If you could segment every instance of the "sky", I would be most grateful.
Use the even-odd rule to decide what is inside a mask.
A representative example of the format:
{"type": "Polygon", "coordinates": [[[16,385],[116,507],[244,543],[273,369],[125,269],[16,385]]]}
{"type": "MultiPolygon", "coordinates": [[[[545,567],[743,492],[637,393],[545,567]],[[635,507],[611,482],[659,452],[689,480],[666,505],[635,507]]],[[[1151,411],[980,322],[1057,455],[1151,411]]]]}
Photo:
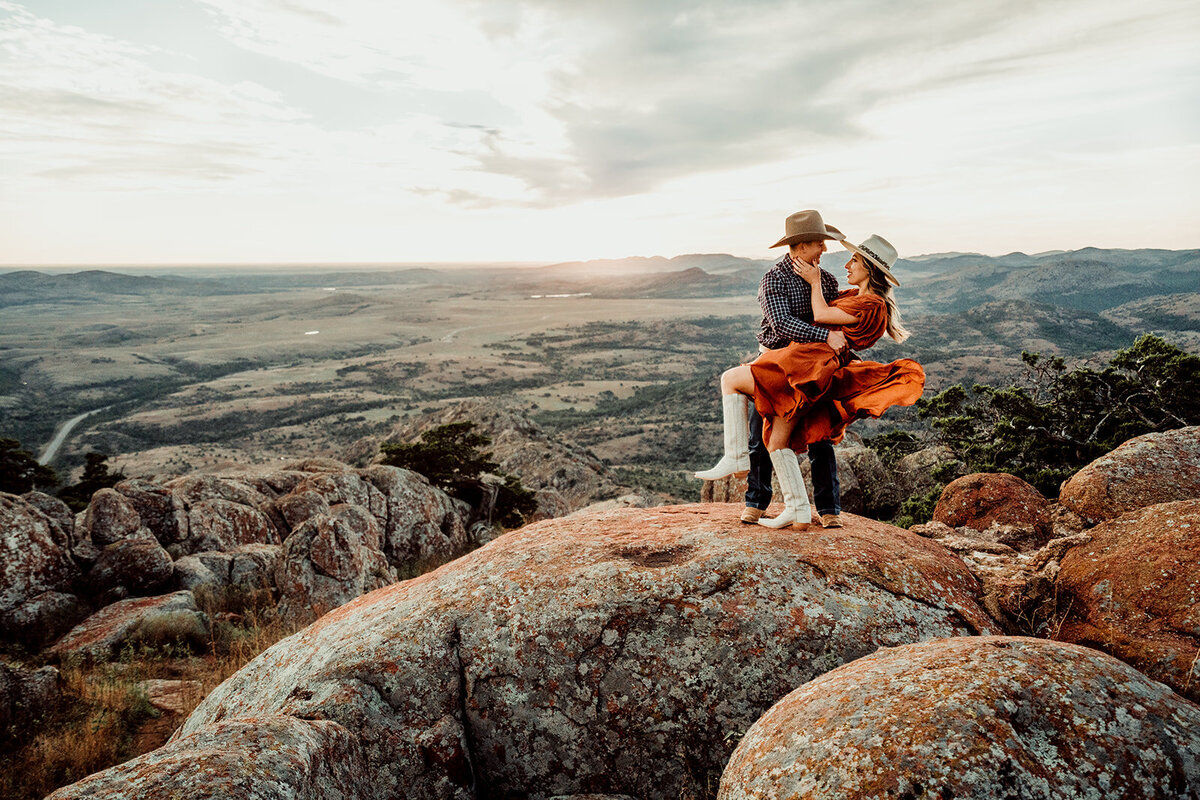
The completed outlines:
{"type": "Polygon", "coordinates": [[[713,252],[767,259],[789,213],[813,207],[856,242],[879,233],[904,255],[957,251],[994,254],[1099,247],[1200,248],[1200,4],[1192,0],[893,0],[680,2],[648,0],[0,0],[0,265],[316,262],[540,262],[713,252]]]}

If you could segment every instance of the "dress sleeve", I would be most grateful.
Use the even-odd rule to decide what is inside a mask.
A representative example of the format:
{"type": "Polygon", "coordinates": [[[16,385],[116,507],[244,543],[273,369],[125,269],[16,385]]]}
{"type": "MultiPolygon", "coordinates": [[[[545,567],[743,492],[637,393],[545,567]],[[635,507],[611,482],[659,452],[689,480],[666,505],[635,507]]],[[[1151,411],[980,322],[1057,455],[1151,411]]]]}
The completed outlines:
{"type": "Polygon", "coordinates": [[[887,324],[887,315],[885,302],[880,298],[872,296],[846,297],[839,302],[838,307],[845,311],[858,317],[858,322],[842,327],[843,332],[853,347],[860,348],[870,347],[885,333],[887,324]]]}

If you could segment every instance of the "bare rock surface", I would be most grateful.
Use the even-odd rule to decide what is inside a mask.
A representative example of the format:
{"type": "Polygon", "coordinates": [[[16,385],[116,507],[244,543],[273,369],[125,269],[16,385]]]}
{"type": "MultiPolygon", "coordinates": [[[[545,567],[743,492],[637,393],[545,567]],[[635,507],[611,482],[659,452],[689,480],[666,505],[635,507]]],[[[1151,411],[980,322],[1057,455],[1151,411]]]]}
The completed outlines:
{"type": "MultiPolygon", "coordinates": [[[[677,799],[692,779],[716,778],[733,748],[730,740],[791,689],[834,667],[887,646],[933,638],[991,632],[989,619],[973,600],[976,584],[959,559],[935,544],[889,525],[847,515],[847,528],[807,533],[747,528],[728,505],[693,505],[616,511],[537,523],[511,533],[430,573],[354,600],[265,652],[202,701],[165,752],[203,735],[219,753],[254,747],[226,735],[222,725],[254,725],[278,715],[341,726],[360,747],[374,796],[469,798],[477,785],[498,796],[604,794],[677,799]]],[[[142,797],[167,797],[181,785],[165,778],[142,797]]],[[[152,753],[138,760],[141,780],[158,780],[152,753]]],[[[115,785],[105,772],[88,780],[115,785]]]]}
{"type": "Polygon", "coordinates": [[[1064,483],[1060,493],[1060,502],[1090,525],[1117,517],[1126,512],[1153,505],[1174,501],[1200,498],[1200,425],[1135,437],[1087,465],[1064,483]]]}
{"type": "Polygon", "coordinates": [[[62,683],[58,668],[48,666],[36,669],[10,665],[0,660],[0,743],[5,742],[9,737],[11,727],[21,725],[32,719],[36,719],[48,713],[62,698],[62,683]]]}
{"type": "Polygon", "coordinates": [[[208,635],[209,621],[206,615],[197,608],[194,597],[190,591],[181,591],[163,596],[143,598],[129,598],[107,606],[86,619],[70,631],[46,652],[61,659],[74,657],[95,660],[109,660],[128,641],[158,641],[175,638],[200,642],[208,635]]]}
{"type": "Polygon", "coordinates": [[[280,594],[278,610],[286,619],[301,619],[321,614],[375,589],[392,583],[398,578],[382,551],[383,534],[374,516],[359,506],[340,504],[332,508],[330,514],[311,517],[289,536],[278,559],[274,580],[280,594]]]}
{"type": "Polygon", "coordinates": [[[35,649],[39,649],[56,640],[87,616],[91,609],[75,594],[56,591],[48,591],[35,596],[6,614],[3,619],[4,631],[11,638],[35,649]]]}
{"type": "Polygon", "coordinates": [[[65,503],[56,497],[38,491],[31,491],[21,496],[25,501],[43,513],[50,522],[55,542],[59,547],[69,551],[76,543],[74,519],[75,515],[65,503]]]}
{"type": "Polygon", "coordinates": [[[59,545],[60,534],[56,532],[54,522],[35,506],[19,496],[0,493],[0,629],[4,628],[4,617],[34,597],[46,592],[61,592],[70,590],[79,573],[66,548],[59,545]]]}
{"type": "Polygon", "coordinates": [[[1200,797],[1200,707],[1115,659],[1088,648],[1024,637],[964,637],[883,649],[819,677],[792,692],[756,722],[741,741],[722,777],[717,800],[796,798],[851,800],[882,797],[1039,798],[1102,798],[1114,800],[1200,797]]]}
{"type": "Polygon", "coordinates": [[[229,550],[245,544],[278,544],[282,541],[277,527],[267,515],[256,507],[221,498],[203,499],[189,506],[188,513],[190,534],[185,544],[186,551],[191,553],[213,550],[229,550]]]}
{"type": "Polygon", "coordinates": [[[375,782],[365,768],[358,743],[340,724],[319,720],[303,720],[287,716],[273,716],[255,720],[223,722],[184,737],[177,737],[163,747],[52,793],[47,800],[78,800],[82,798],[186,798],[200,800],[364,800],[378,796],[371,790],[375,782]]]}
{"type": "Polygon", "coordinates": [[[142,527],[139,513],[124,496],[111,488],[103,488],[94,493],[84,515],[84,527],[90,539],[99,547],[104,547],[136,532],[142,527]]]}
{"type": "Polygon", "coordinates": [[[188,519],[183,500],[169,489],[142,478],[131,478],[118,483],[112,488],[125,497],[138,514],[141,524],[150,530],[160,543],[165,546],[186,540],[189,535],[188,519]]]}
{"type": "Polygon", "coordinates": [[[934,510],[933,520],[954,528],[965,527],[980,531],[992,529],[1000,531],[995,540],[1024,551],[1039,548],[1053,537],[1051,503],[1032,486],[1016,476],[1003,473],[974,473],[956,479],[946,486],[934,510]]]}
{"type": "Polygon", "coordinates": [[[467,525],[470,514],[469,505],[432,486],[424,476],[409,470],[377,464],[360,470],[358,474],[380,493],[384,500],[383,512],[380,516],[384,534],[383,549],[390,563],[396,566],[409,562],[432,558],[445,558],[461,552],[469,546],[471,539],[467,525]]]}
{"type": "Polygon", "coordinates": [[[105,547],[87,575],[87,583],[94,594],[103,596],[117,589],[124,589],[122,596],[143,596],[152,594],[166,585],[173,576],[174,564],[172,558],[147,529],[142,529],[142,535],[126,537],[105,547]]]}
{"type": "Polygon", "coordinates": [[[1065,614],[1057,639],[1088,645],[1115,655],[1150,676],[1169,685],[1193,700],[1200,701],[1200,499],[1149,506],[1089,529],[1090,542],[1067,551],[1057,574],[1058,606],[1065,614]]]}
{"type": "Polygon", "coordinates": [[[904,456],[896,461],[893,474],[902,497],[906,498],[927,493],[942,481],[948,478],[952,480],[962,476],[965,472],[965,467],[947,446],[932,446],[904,456]]]}

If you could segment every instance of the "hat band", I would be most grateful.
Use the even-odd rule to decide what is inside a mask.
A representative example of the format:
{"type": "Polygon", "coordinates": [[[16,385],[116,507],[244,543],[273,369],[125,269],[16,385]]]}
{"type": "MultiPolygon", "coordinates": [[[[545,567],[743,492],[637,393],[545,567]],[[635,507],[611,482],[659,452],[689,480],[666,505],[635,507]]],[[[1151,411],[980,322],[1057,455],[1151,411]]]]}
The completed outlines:
{"type": "Polygon", "coordinates": [[[858,245],[858,248],[876,260],[886,268],[889,268],[887,261],[869,248],[864,245],[858,245]]]}

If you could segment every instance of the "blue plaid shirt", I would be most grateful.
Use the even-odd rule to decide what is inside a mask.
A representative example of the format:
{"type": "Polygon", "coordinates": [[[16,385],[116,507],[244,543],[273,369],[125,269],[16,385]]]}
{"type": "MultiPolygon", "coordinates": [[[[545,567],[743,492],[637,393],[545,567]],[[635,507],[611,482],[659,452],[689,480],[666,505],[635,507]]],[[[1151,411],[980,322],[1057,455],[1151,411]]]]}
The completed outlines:
{"type": "MultiPolygon", "coordinates": [[[[813,313],[810,284],[795,274],[793,261],[790,254],[785,254],[762,278],[757,299],[764,313],[757,339],[767,349],[778,349],[792,342],[824,342],[830,329],[812,324],[813,313]]],[[[838,291],[837,279],[827,272],[821,269],[822,294],[828,304],[837,298],[838,291]]]]}

